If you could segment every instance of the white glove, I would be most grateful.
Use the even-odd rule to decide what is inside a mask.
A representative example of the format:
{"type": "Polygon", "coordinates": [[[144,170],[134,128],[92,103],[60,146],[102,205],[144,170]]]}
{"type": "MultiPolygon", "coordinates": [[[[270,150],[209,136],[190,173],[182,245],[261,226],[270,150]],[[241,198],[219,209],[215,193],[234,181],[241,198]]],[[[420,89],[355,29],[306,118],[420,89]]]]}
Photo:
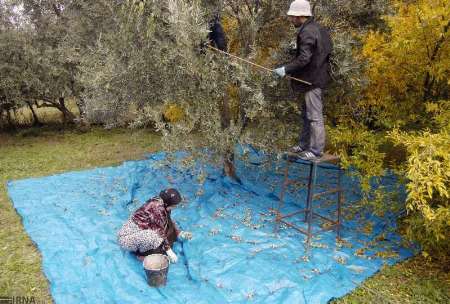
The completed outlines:
{"type": "Polygon", "coordinates": [[[177,263],[178,259],[177,255],[174,253],[172,249],[170,249],[166,251],[166,253],[168,256],[171,263],[177,263]]]}
{"type": "Polygon", "coordinates": [[[283,67],[278,68],[274,70],[274,73],[278,76],[282,78],[286,76],[286,73],[284,65],[283,67]]]}
{"type": "Polygon", "coordinates": [[[178,236],[180,239],[187,240],[191,240],[193,236],[191,232],[183,231],[181,231],[178,236]]]}

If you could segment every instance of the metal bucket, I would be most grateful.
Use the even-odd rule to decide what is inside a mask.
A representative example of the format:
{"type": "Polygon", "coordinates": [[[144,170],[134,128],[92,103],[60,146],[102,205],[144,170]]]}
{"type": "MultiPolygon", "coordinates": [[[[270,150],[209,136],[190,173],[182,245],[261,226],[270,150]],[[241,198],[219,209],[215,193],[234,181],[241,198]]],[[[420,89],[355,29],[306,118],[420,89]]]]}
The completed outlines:
{"type": "Polygon", "coordinates": [[[153,287],[158,287],[166,285],[169,265],[169,260],[166,255],[158,254],[153,254],[146,257],[143,262],[144,270],[145,270],[148,284],[153,287]]]}

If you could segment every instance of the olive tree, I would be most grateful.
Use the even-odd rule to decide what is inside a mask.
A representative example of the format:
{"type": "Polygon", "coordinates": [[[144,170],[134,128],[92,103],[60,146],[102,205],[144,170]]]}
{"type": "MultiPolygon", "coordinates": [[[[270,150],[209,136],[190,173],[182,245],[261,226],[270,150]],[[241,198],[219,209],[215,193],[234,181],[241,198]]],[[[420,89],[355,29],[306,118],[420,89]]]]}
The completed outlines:
{"type": "MultiPolygon", "coordinates": [[[[278,152],[294,141],[299,128],[297,120],[298,105],[290,90],[288,82],[275,79],[270,73],[257,70],[223,55],[201,47],[208,33],[208,22],[212,16],[219,13],[230,41],[230,52],[247,59],[272,67],[289,60],[288,54],[289,42],[295,38],[295,29],[289,25],[285,17],[290,1],[246,1],[244,6],[241,1],[227,0],[214,2],[173,0],[163,1],[125,1],[117,10],[117,17],[111,27],[111,31],[99,37],[95,48],[83,60],[81,78],[86,90],[84,94],[90,112],[104,113],[105,118],[110,126],[129,124],[133,126],[153,125],[164,134],[165,148],[170,151],[180,149],[196,151],[198,147],[208,147],[208,155],[217,160],[225,156],[225,161],[232,161],[231,151],[236,144],[251,144],[260,149],[273,152],[278,152]],[[175,107],[179,111],[178,120],[168,120],[162,113],[175,107]],[[187,136],[194,132],[198,135],[193,137],[187,136]]],[[[349,8],[351,1],[315,1],[313,5],[318,19],[331,29],[337,50],[334,55],[334,76],[338,82],[331,94],[331,99],[341,101],[334,112],[353,110],[352,106],[344,107],[353,101],[352,92],[364,82],[359,76],[363,66],[353,55],[354,48],[358,43],[352,32],[365,28],[363,10],[373,10],[368,1],[358,1],[356,13],[351,10],[335,9],[338,2],[343,3],[349,8]]],[[[331,120],[337,122],[339,115],[332,115],[331,120]]],[[[232,168],[227,171],[233,175],[232,168]]]]}
{"type": "Polygon", "coordinates": [[[70,96],[76,100],[82,120],[85,109],[82,93],[84,89],[79,80],[80,76],[79,66],[82,58],[96,43],[98,37],[105,30],[111,30],[109,25],[115,14],[114,2],[106,1],[67,0],[53,1],[20,0],[6,0],[1,2],[1,23],[0,42],[4,55],[1,59],[2,76],[1,91],[2,112],[7,113],[6,117],[10,117],[11,110],[24,105],[29,107],[34,117],[35,123],[40,123],[35,111],[35,107],[53,107],[62,113],[65,122],[71,122],[75,121],[75,115],[68,109],[67,100],[70,96]]]}

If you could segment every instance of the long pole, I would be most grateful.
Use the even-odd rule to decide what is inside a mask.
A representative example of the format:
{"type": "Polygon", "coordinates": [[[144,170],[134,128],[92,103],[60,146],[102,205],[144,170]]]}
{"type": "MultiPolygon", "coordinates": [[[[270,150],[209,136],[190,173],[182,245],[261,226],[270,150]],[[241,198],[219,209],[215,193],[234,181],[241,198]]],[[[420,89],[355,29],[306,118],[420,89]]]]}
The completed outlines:
{"type": "MultiPolygon", "coordinates": [[[[269,72],[274,73],[274,70],[263,66],[252,62],[243,58],[237,56],[219,49],[214,47],[210,45],[207,45],[208,48],[222,54],[238,60],[244,62],[253,66],[269,72]]],[[[310,85],[311,87],[312,83],[293,77],[287,75],[286,78],[305,84],[310,85]]]]}

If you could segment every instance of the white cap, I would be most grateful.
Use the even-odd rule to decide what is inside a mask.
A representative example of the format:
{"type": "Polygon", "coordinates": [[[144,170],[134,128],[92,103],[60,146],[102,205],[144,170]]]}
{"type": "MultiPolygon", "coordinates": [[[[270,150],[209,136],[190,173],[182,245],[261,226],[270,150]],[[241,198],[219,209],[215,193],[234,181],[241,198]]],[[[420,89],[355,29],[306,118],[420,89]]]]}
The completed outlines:
{"type": "Polygon", "coordinates": [[[305,0],[296,0],[291,3],[290,8],[287,14],[289,16],[301,16],[308,17],[312,16],[310,2],[305,0]]]}

